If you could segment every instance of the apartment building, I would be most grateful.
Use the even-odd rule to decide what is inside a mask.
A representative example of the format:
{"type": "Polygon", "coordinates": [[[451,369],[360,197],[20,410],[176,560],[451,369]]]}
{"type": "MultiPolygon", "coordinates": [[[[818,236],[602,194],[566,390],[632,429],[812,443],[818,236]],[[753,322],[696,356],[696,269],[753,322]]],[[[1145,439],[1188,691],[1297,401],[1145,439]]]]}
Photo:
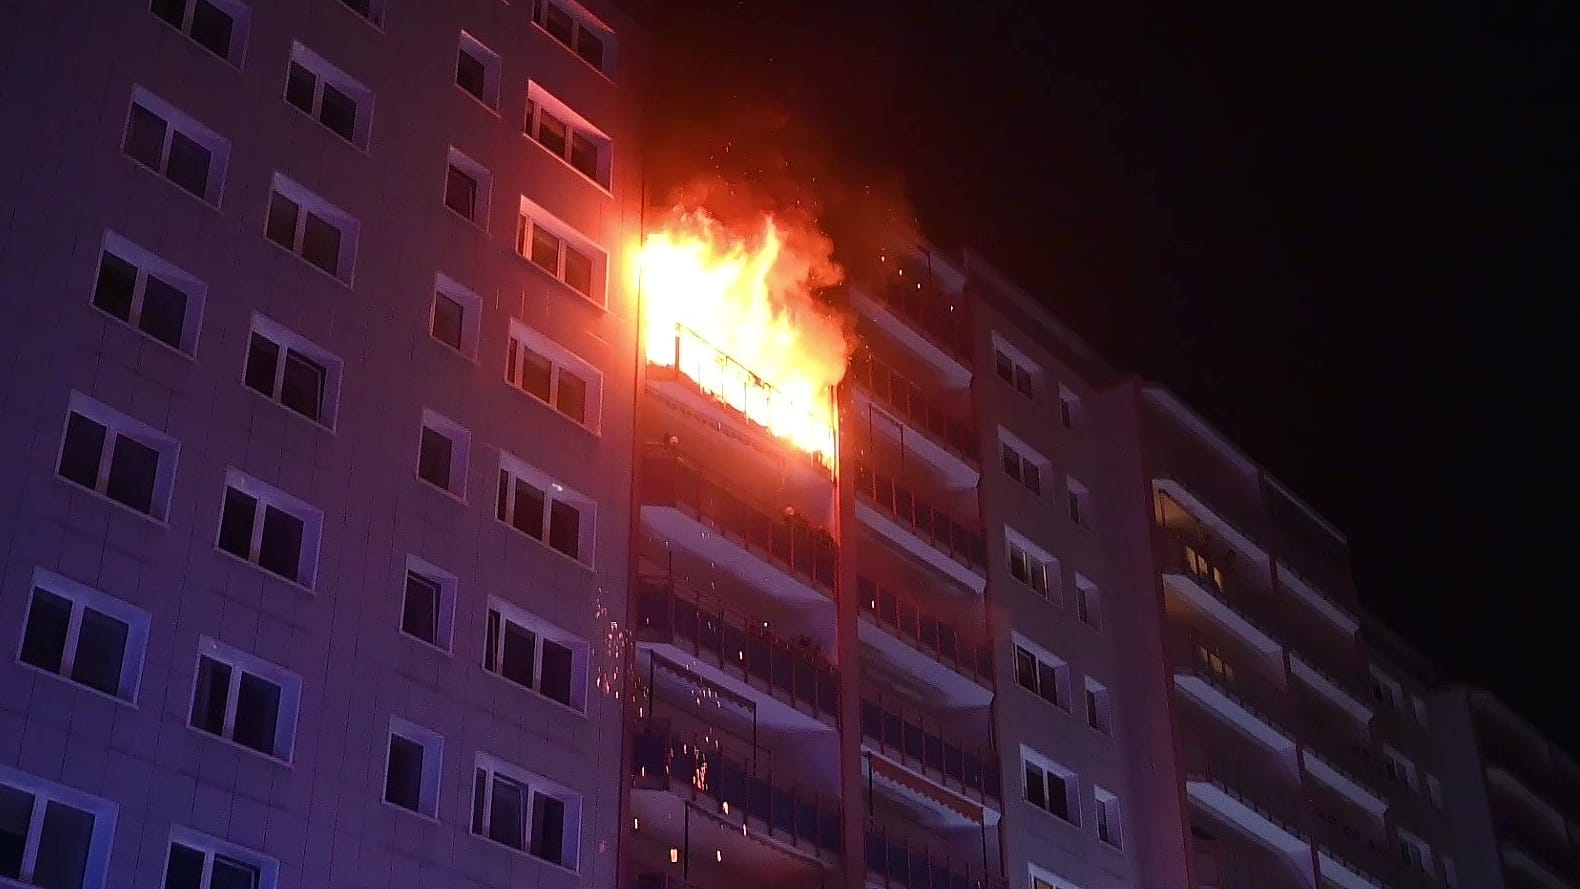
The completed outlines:
{"type": "Polygon", "coordinates": [[[0,334],[6,364],[0,627],[9,656],[0,665],[0,884],[93,889],[613,885],[616,880],[623,702],[609,693],[625,661],[615,627],[626,611],[635,313],[619,270],[641,213],[634,94],[642,47],[617,10],[599,0],[433,3],[414,0],[109,0],[80,8],[28,1],[0,9],[6,76],[0,144],[0,272],[9,319],[0,334]]]}
{"type": "Polygon", "coordinates": [[[1463,850],[1480,850],[1474,855],[1462,855],[1459,869],[1462,886],[1492,889],[1563,889],[1580,885],[1580,764],[1487,690],[1454,683],[1427,695],[1428,720],[1446,730],[1435,733],[1446,773],[1453,777],[1444,784],[1445,801],[1451,817],[1455,843],[1463,850]]]}

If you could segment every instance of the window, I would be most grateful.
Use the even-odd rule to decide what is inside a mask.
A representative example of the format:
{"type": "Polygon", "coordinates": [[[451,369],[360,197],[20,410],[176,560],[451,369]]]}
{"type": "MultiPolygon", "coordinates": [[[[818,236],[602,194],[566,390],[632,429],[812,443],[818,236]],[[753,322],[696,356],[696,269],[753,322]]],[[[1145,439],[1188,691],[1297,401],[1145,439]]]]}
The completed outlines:
{"type": "Polygon", "coordinates": [[[602,374],[594,367],[537,331],[512,320],[507,348],[507,380],[511,385],[551,406],[570,419],[594,432],[598,432],[601,409],[602,374]]]}
{"type": "Polygon", "coordinates": [[[160,521],[166,518],[174,482],[174,473],[179,445],[173,438],[80,393],[72,392],[69,397],[67,417],[57,468],[60,477],[160,521]]]}
{"type": "Polygon", "coordinates": [[[208,286],[194,276],[112,232],[105,231],[91,302],[93,306],[153,338],[189,356],[194,355],[202,307],[208,286]]]}
{"type": "Polygon", "coordinates": [[[1035,398],[1033,367],[1036,365],[1031,359],[1010,346],[995,334],[994,339],[994,350],[995,372],[998,377],[1028,398],[1035,398]]]}
{"type": "Polygon", "coordinates": [[[1016,683],[1065,711],[1069,709],[1070,670],[1065,662],[1018,638],[1015,647],[1016,683]]]}
{"type": "Polygon", "coordinates": [[[611,151],[609,138],[587,121],[535,83],[529,83],[524,130],[525,134],[551,153],[605,189],[609,187],[611,151]]]}
{"type": "Polygon", "coordinates": [[[285,762],[291,762],[301,683],[300,677],[273,664],[207,637],[201,637],[189,723],[192,727],[285,762]]]}
{"type": "Polygon", "coordinates": [[[1384,770],[1390,780],[1408,789],[1414,790],[1416,785],[1415,774],[1415,767],[1412,762],[1397,751],[1390,747],[1384,747],[1384,770]]]}
{"type": "Polygon", "coordinates": [[[1235,670],[1231,662],[1222,656],[1216,649],[1199,642],[1195,645],[1198,665],[1212,676],[1232,685],[1235,681],[1235,670]]]}
{"type": "Polygon", "coordinates": [[[604,284],[607,264],[605,255],[589,241],[527,199],[522,198],[516,245],[517,253],[599,306],[605,305],[604,284]]]}
{"type": "Polygon", "coordinates": [[[1412,706],[1412,713],[1417,723],[1423,727],[1428,727],[1428,720],[1426,703],[1420,696],[1410,692],[1409,698],[1412,706]]]}
{"type": "Polygon", "coordinates": [[[488,210],[490,203],[492,176],[490,172],[480,164],[452,147],[449,151],[445,184],[444,203],[451,210],[468,221],[486,230],[488,221],[488,210]]]}
{"type": "Polygon", "coordinates": [[[73,889],[103,889],[107,884],[107,868],[117,811],[115,804],[0,764],[0,880],[53,889],[58,886],[73,889]]]}
{"type": "Polygon", "coordinates": [[[384,800],[399,807],[430,817],[436,817],[442,760],[443,739],[437,733],[398,717],[391,717],[385,779],[384,800]]]}
{"type": "Polygon", "coordinates": [[[1078,620],[1091,626],[1096,627],[1100,625],[1099,593],[1096,587],[1092,582],[1078,574],[1075,577],[1075,603],[1078,620]]]}
{"type": "Polygon", "coordinates": [[[495,518],[573,559],[590,564],[592,556],[593,523],[595,507],[591,500],[565,487],[533,467],[506,453],[501,454],[495,518]]]}
{"type": "Polygon", "coordinates": [[[263,316],[254,314],[244,369],[244,383],[247,387],[303,416],[333,430],[338,412],[338,398],[342,367],[340,359],[303,337],[263,316]]]}
{"type": "Polygon", "coordinates": [[[469,431],[434,411],[423,409],[418,449],[417,476],[432,485],[464,501],[465,497],[470,437],[469,431]]]}
{"type": "Polygon", "coordinates": [[[220,550],[257,565],[272,573],[312,590],[315,579],[322,523],[322,511],[271,486],[231,469],[227,474],[217,545],[220,550]]]}
{"type": "Polygon", "coordinates": [[[1442,788],[1439,779],[1430,774],[1424,774],[1424,782],[1427,789],[1428,797],[1435,808],[1442,809],[1443,805],[1442,788]]]}
{"type": "Polygon", "coordinates": [[[34,572],[31,598],[24,622],[18,660],[126,702],[136,702],[150,621],[149,613],[104,593],[39,568],[34,572]]]}
{"type": "Polygon", "coordinates": [[[341,3],[375,26],[382,28],[384,20],[385,0],[341,0],[341,3]]]}
{"type": "Polygon", "coordinates": [[[271,241],[348,285],[352,283],[360,226],[356,219],[287,177],[277,173],[273,177],[266,226],[266,236],[271,241]]]}
{"type": "Polygon", "coordinates": [[[1224,576],[1221,569],[1207,558],[1200,550],[1188,544],[1183,545],[1185,566],[1192,576],[1204,583],[1214,590],[1220,592],[1224,591],[1224,576]]]}
{"type": "Polygon", "coordinates": [[[288,102],[346,141],[360,148],[366,148],[373,104],[373,92],[356,80],[298,42],[293,42],[287,73],[285,97],[288,102]]]}
{"type": "Polygon", "coordinates": [[[165,867],[165,874],[161,889],[276,889],[278,874],[277,862],[251,850],[181,827],[174,827],[172,831],[165,867]]]}
{"type": "Polygon", "coordinates": [[[1074,479],[1067,479],[1067,510],[1070,521],[1078,526],[1089,530],[1091,526],[1091,517],[1090,494],[1086,487],[1074,479]]]}
{"type": "Polygon", "coordinates": [[[218,57],[237,67],[241,67],[250,14],[248,7],[235,0],[152,0],[150,10],[157,16],[218,57]]]}
{"type": "Polygon", "coordinates": [[[606,74],[612,74],[613,48],[613,34],[608,28],[600,24],[582,7],[566,0],[534,0],[533,21],[555,39],[595,68],[606,74]]]}
{"type": "Polygon", "coordinates": [[[542,777],[483,753],[478,753],[475,764],[471,829],[473,834],[571,870],[577,868],[581,796],[542,777]]]}
{"type": "Polygon", "coordinates": [[[434,301],[430,323],[430,336],[474,360],[477,358],[481,324],[482,300],[477,294],[441,273],[436,275],[434,290],[434,301]]]}
{"type": "Polygon", "coordinates": [[[1011,576],[1046,598],[1056,599],[1056,590],[1053,583],[1057,579],[1058,563],[1053,557],[1037,548],[1022,536],[1010,530],[1006,530],[1006,543],[1011,576]]]}
{"type": "Polygon", "coordinates": [[[1042,472],[1047,463],[1039,457],[1027,456],[1036,453],[1017,441],[1012,444],[1007,432],[1001,431],[1001,443],[1003,467],[1006,474],[1035,494],[1040,494],[1042,490],[1042,472]]]}
{"type": "Polygon", "coordinates": [[[1428,876],[1433,876],[1435,872],[1432,859],[1432,853],[1429,845],[1424,841],[1402,829],[1399,832],[1399,849],[1401,860],[1406,868],[1415,870],[1428,876]]]}
{"type": "Polygon", "coordinates": [[[1393,710],[1399,710],[1403,708],[1404,693],[1401,684],[1372,667],[1370,671],[1370,691],[1375,702],[1393,710]]]}
{"type": "Polygon", "coordinates": [[[1025,799],[1032,804],[1074,825],[1080,825],[1078,799],[1076,795],[1077,781],[1074,773],[1052,761],[1023,747],[1022,752],[1025,779],[1024,788],[1025,799]]]}
{"type": "Polygon", "coordinates": [[[141,87],[134,87],[122,148],[128,156],[197,197],[214,206],[218,206],[228,161],[230,143],[225,138],[141,87]]]}
{"type": "Polygon", "coordinates": [[[584,710],[588,647],[582,640],[503,600],[490,597],[483,667],[488,671],[579,711],[584,710]]]}
{"type": "Polygon", "coordinates": [[[403,633],[448,652],[452,642],[457,577],[415,556],[407,556],[402,603],[401,628],[403,633]]]}
{"type": "Polygon", "coordinates": [[[1080,399],[1072,391],[1061,385],[1059,389],[1059,409],[1061,426],[1068,429],[1076,429],[1079,421],[1080,413],[1080,399]]]}
{"type": "Polygon", "coordinates": [[[1111,719],[1110,694],[1103,685],[1088,678],[1085,681],[1085,702],[1086,718],[1088,726],[1102,734],[1107,735],[1111,733],[1111,719]]]}
{"type": "Polygon", "coordinates": [[[1119,802],[1117,796],[1103,788],[1094,786],[1095,805],[1094,810],[1098,836],[1100,840],[1116,848],[1123,848],[1123,836],[1119,802]]]}
{"type": "Polygon", "coordinates": [[[458,86],[490,109],[498,109],[501,57],[463,30],[459,39],[455,79],[458,86]]]}

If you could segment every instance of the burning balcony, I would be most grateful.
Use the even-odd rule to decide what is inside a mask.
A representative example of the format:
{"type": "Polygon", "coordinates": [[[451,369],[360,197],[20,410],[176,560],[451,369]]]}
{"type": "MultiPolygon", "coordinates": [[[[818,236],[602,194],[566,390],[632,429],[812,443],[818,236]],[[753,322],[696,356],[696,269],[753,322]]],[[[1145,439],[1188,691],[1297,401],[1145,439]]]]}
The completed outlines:
{"type": "Polygon", "coordinates": [[[965,860],[936,855],[927,844],[892,835],[881,826],[869,825],[866,834],[867,885],[905,889],[1007,889],[1007,883],[1001,879],[987,876],[980,867],[974,868],[965,860]]]}
{"type": "Polygon", "coordinates": [[[838,678],[834,665],[811,650],[793,644],[763,628],[762,623],[717,602],[710,603],[677,587],[671,579],[645,576],[637,579],[637,635],[641,643],[662,650],[670,660],[685,662],[714,681],[728,682],[757,700],[757,713],[772,724],[795,730],[820,729],[836,725],[838,717],[838,678]]]}
{"type": "MultiPolygon", "coordinates": [[[[938,786],[975,803],[998,809],[1003,804],[997,753],[991,746],[965,743],[944,728],[944,721],[919,712],[896,701],[868,691],[861,700],[861,724],[864,743],[871,751],[926,778],[938,786]]],[[[946,816],[961,811],[949,805],[951,801],[931,794],[927,802],[946,816]]],[[[995,811],[981,814],[988,824],[995,822],[997,815],[995,811]]]]}
{"type": "Polygon", "coordinates": [[[853,354],[848,377],[855,383],[854,405],[865,417],[858,416],[856,423],[866,422],[873,436],[881,434],[895,440],[906,452],[915,454],[932,465],[957,487],[975,486],[980,476],[980,456],[975,430],[929,398],[920,387],[874,356],[869,349],[853,354]]]}
{"type": "Polygon", "coordinates": [[[981,630],[962,631],[960,620],[940,613],[919,601],[863,576],[857,578],[859,607],[864,620],[859,629],[862,641],[939,691],[945,705],[954,707],[987,706],[996,686],[992,649],[981,630]]]}
{"type": "Polygon", "coordinates": [[[909,486],[864,466],[856,466],[854,483],[858,499],[856,513],[861,520],[921,560],[954,579],[975,592],[982,593],[986,583],[986,545],[982,535],[920,497],[909,486]]]}
{"type": "Polygon", "coordinates": [[[765,509],[740,498],[735,492],[739,487],[711,477],[667,447],[651,447],[643,460],[642,520],[673,543],[692,550],[719,565],[752,586],[788,602],[826,601],[835,591],[838,553],[832,534],[796,514],[765,509]]]}

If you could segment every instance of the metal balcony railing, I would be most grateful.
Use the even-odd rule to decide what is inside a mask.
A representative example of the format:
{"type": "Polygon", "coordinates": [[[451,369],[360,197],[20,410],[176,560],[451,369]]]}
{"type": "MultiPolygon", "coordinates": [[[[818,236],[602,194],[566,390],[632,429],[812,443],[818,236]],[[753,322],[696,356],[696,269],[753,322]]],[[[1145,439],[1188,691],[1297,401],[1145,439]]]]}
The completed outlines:
{"type": "Polygon", "coordinates": [[[851,357],[849,378],[872,395],[880,403],[937,444],[974,468],[980,468],[980,459],[978,444],[972,427],[929,400],[921,388],[867,351],[859,351],[851,357]]]}
{"type": "Polygon", "coordinates": [[[866,856],[869,883],[900,889],[1006,889],[1007,881],[973,872],[967,861],[934,855],[927,844],[892,836],[883,828],[870,826],[866,832],[866,856]]]}
{"type": "Polygon", "coordinates": [[[676,730],[657,720],[641,725],[634,740],[632,776],[638,786],[669,790],[693,800],[711,799],[720,815],[746,825],[755,825],[763,833],[787,844],[835,856],[843,854],[841,809],[838,800],[776,779],[772,768],[724,753],[710,738],[676,730]]]}
{"type": "Polygon", "coordinates": [[[978,640],[974,634],[962,634],[955,622],[939,616],[912,599],[896,592],[891,588],[878,586],[871,578],[857,577],[859,607],[873,618],[875,624],[942,664],[990,689],[997,688],[991,645],[978,640]]]}
{"type": "Polygon", "coordinates": [[[1250,767],[1246,759],[1227,756],[1199,741],[1188,741],[1185,746],[1186,771],[1192,780],[1209,782],[1225,794],[1301,841],[1310,842],[1309,833],[1296,822],[1300,804],[1288,793],[1281,800],[1271,789],[1276,784],[1264,770],[1250,767]]]}
{"type": "Polygon", "coordinates": [[[888,476],[880,474],[865,466],[857,466],[855,473],[855,484],[858,495],[870,503],[881,513],[935,549],[979,575],[986,577],[986,548],[983,536],[917,496],[911,489],[888,476]]]}
{"type": "Polygon", "coordinates": [[[655,446],[644,458],[644,504],[676,507],[691,514],[694,518],[717,529],[722,535],[753,554],[822,591],[832,594],[837,586],[837,545],[830,533],[799,516],[771,512],[737,497],[729,484],[709,477],[672,450],[655,446]]]}
{"type": "Polygon", "coordinates": [[[886,756],[954,791],[978,802],[1001,805],[1002,797],[997,755],[991,746],[964,744],[943,729],[941,721],[919,713],[907,712],[900,705],[868,694],[860,701],[863,737],[886,756]]]}
{"type": "Polygon", "coordinates": [[[833,663],[762,628],[760,621],[754,621],[717,603],[707,604],[679,594],[672,580],[640,576],[637,582],[637,615],[639,632],[646,636],[655,634],[749,684],[758,683],[799,709],[808,710],[837,723],[838,716],[838,677],[833,663]]]}

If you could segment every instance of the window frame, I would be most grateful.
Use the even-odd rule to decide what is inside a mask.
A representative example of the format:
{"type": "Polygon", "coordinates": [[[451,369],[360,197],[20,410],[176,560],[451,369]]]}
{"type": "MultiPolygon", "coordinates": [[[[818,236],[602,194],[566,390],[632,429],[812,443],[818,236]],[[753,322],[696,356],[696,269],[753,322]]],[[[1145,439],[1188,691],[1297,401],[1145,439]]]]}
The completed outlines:
{"type": "Polygon", "coordinates": [[[343,361],[334,353],[266,316],[255,312],[252,318],[243,359],[241,381],[244,389],[295,416],[331,432],[335,431],[339,416],[340,392],[344,367],[343,361]],[[289,356],[293,353],[323,370],[318,418],[307,414],[284,402],[285,376],[289,356]],[[260,337],[274,344],[277,350],[270,393],[266,394],[248,383],[253,337],[260,337]]]}
{"type": "Polygon", "coordinates": [[[1029,804],[1076,828],[1082,827],[1080,785],[1079,774],[1023,744],[1021,748],[1022,780],[1023,788],[1022,799],[1029,804]],[[1034,768],[1040,773],[1042,780],[1042,794],[1045,801],[1052,800],[1052,786],[1048,776],[1057,776],[1064,794],[1066,815],[1061,815],[1048,805],[1040,805],[1030,797],[1029,782],[1029,771],[1034,768]]]}
{"type": "Polygon", "coordinates": [[[214,547],[216,551],[264,572],[271,577],[294,585],[310,593],[316,593],[315,585],[322,544],[323,510],[284,491],[232,467],[227,469],[223,486],[214,547]],[[260,564],[264,523],[267,507],[273,507],[298,519],[303,524],[301,544],[297,559],[297,577],[286,577],[260,564]],[[248,557],[244,558],[220,545],[224,522],[224,492],[232,489],[250,497],[255,501],[248,557]]]}
{"type": "Polygon", "coordinates": [[[1061,383],[1058,388],[1060,423],[1064,429],[1076,431],[1083,427],[1081,407],[1083,399],[1061,383]]]}
{"type": "Polygon", "coordinates": [[[603,404],[603,375],[601,370],[543,333],[514,318],[510,322],[507,339],[506,381],[511,388],[532,398],[537,402],[551,409],[554,413],[596,436],[601,435],[601,419],[603,404]],[[521,356],[521,350],[526,350],[549,364],[549,398],[545,399],[525,386],[526,365],[521,356]],[[568,373],[583,382],[582,419],[577,419],[562,407],[560,382],[563,373],[568,373]]]}
{"type": "Polygon", "coordinates": [[[597,243],[522,195],[518,214],[515,250],[517,256],[580,298],[605,311],[608,307],[609,266],[608,255],[597,243]],[[589,259],[589,277],[588,292],[583,292],[566,279],[566,259],[568,245],[589,259]],[[558,242],[555,270],[548,270],[532,257],[533,235],[536,229],[541,229],[558,242]]]}
{"type": "Polygon", "coordinates": [[[1075,573],[1073,586],[1077,617],[1082,623],[1099,630],[1102,625],[1101,594],[1097,585],[1079,573],[1075,573]]]}
{"type": "Polygon", "coordinates": [[[366,152],[370,140],[375,98],[373,91],[357,79],[299,41],[293,39],[287,61],[285,90],[282,95],[288,105],[313,120],[320,126],[359,150],[366,152]],[[336,130],[322,119],[324,97],[327,86],[331,86],[353,103],[352,134],[348,137],[336,130]],[[293,63],[313,75],[314,81],[310,109],[304,109],[290,99],[290,76],[293,63]]]}
{"type": "Polygon", "coordinates": [[[453,655],[455,612],[459,582],[457,576],[427,560],[412,554],[407,554],[401,576],[401,593],[396,625],[401,635],[447,655],[453,655]],[[434,586],[438,598],[436,604],[435,640],[427,640],[406,629],[406,598],[409,593],[409,581],[412,574],[434,586]]]}
{"type": "Polygon", "coordinates": [[[178,26],[165,19],[153,10],[153,2],[149,3],[149,12],[166,25],[178,31],[188,40],[213,56],[220,59],[239,71],[243,69],[250,30],[252,9],[248,5],[234,0],[184,0],[182,24],[178,26]],[[196,38],[191,32],[195,19],[196,6],[199,1],[229,15],[231,22],[230,46],[227,55],[221,56],[196,38]]]}
{"type": "Polygon", "coordinates": [[[1018,634],[1012,636],[1015,662],[1013,671],[1017,687],[1029,692],[1067,714],[1072,712],[1073,704],[1072,697],[1073,671],[1068,662],[1018,634]],[[1021,669],[1023,657],[1033,661],[1033,686],[1023,681],[1021,669]],[[1045,675],[1052,673],[1054,683],[1053,698],[1048,696],[1044,687],[1045,675]]]}
{"type": "Polygon", "coordinates": [[[462,503],[467,502],[469,461],[471,440],[471,434],[469,430],[445,416],[425,406],[420,413],[419,436],[414,474],[423,483],[452,497],[462,503]],[[423,475],[423,449],[426,443],[425,433],[430,430],[450,442],[450,452],[447,469],[448,485],[442,486],[423,475]]]}
{"type": "Polygon", "coordinates": [[[606,193],[612,193],[613,148],[611,139],[605,132],[551,93],[536,81],[529,80],[522,133],[530,142],[606,193]],[[545,114],[565,127],[564,147],[558,152],[543,141],[541,130],[545,114]],[[591,174],[579,166],[574,159],[576,154],[575,140],[578,135],[592,147],[596,155],[591,174]]]}
{"type": "Polygon", "coordinates": [[[452,146],[448,150],[444,185],[441,195],[444,206],[453,214],[485,233],[489,231],[493,176],[490,170],[470,156],[452,146]],[[452,171],[459,172],[473,182],[475,189],[472,199],[472,213],[468,216],[450,203],[450,175],[452,171]]]}
{"type": "Polygon", "coordinates": [[[1032,542],[1024,535],[1005,525],[1006,569],[1013,580],[1053,604],[1060,605],[1063,597],[1062,568],[1057,558],[1032,542]],[[1026,579],[1016,576],[1016,557],[1025,562],[1026,579]],[[1039,589],[1035,582],[1040,574],[1043,588],[1039,589]]]}
{"type": "Polygon", "coordinates": [[[1047,484],[1052,478],[1051,461],[1004,428],[1000,427],[999,433],[1001,468],[1005,474],[1036,497],[1041,498],[1048,489],[1047,484]],[[1009,471],[1011,456],[1015,460],[1016,472],[1009,471]],[[1036,478],[1035,485],[1026,481],[1027,477],[1036,478]]]}
{"type": "Polygon", "coordinates": [[[349,288],[354,287],[357,255],[359,250],[361,225],[356,217],[284,174],[275,171],[268,190],[264,210],[264,232],[265,241],[290,254],[309,267],[349,288]],[[309,215],[335,229],[339,236],[336,254],[336,267],[334,272],[324,268],[305,255],[309,215]],[[270,233],[273,221],[274,196],[279,196],[296,207],[291,246],[280,243],[270,233]]]}
{"type": "Polygon", "coordinates": [[[1070,521],[1078,527],[1087,531],[1094,530],[1092,511],[1092,501],[1090,489],[1076,479],[1066,476],[1066,513],[1070,521]]]}
{"type": "Polygon", "coordinates": [[[514,531],[585,568],[593,568],[596,539],[597,502],[563,484],[545,473],[508,452],[501,450],[498,481],[501,489],[496,489],[496,519],[514,531]],[[516,526],[517,482],[522,482],[539,491],[543,496],[541,520],[542,538],[516,526]],[[578,514],[577,554],[567,553],[550,543],[552,536],[553,505],[558,502],[575,509],[578,514]],[[503,489],[507,478],[511,482],[507,489],[503,489]]]}
{"type": "Polygon", "coordinates": [[[1086,725],[1092,730],[1105,737],[1113,737],[1112,695],[1108,688],[1087,675],[1083,680],[1083,693],[1086,725]]]}
{"type": "Polygon", "coordinates": [[[1036,402],[1042,370],[1039,364],[1019,349],[1009,344],[1007,340],[995,331],[991,336],[993,350],[994,366],[994,375],[1021,395],[1036,402]]]}
{"type": "Polygon", "coordinates": [[[191,687],[187,699],[186,727],[205,737],[220,740],[228,745],[285,765],[293,765],[297,730],[299,726],[302,690],[302,676],[274,663],[203,634],[200,638],[193,662],[194,667],[191,687]],[[240,701],[240,684],[243,674],[274,684],[279,690],[274,741],[271,752],[258,750],[235,739],[235,723],[240,701]],[[198,691],[201,681],[202,662],[205,658],[226,665],[230,671],[226,693],[226,703],[220,732],[215,732],[195,723],[198,691]]]}
{"type": "Polygon", "coordinates": [[[437,732],[396,715],[391,715],[385,739],[384,786],[380,794],[381,802],[400,810],[433,821],[438,821],[443,769],[444,737],[437,732]],[[389,798],[389,779],[392,762],[393,743],[396,736],[417,745],[422,750],[422,761],[418,778],[418,807],[414,809],[389,798]]]}
{"type": "Polygon", "coordinates": [[[495,115],[499,115],[502,56],[463,28],[459,33],[455,69],[452,80],[456,87],[495,115]],[[468,55],[483,68],[482,96],[474,93],[461,83],[460,62],[462,53],[468,55]]]}
{"type": "Polygon", "coordinates": [[[161,870],[159,887],[168,885],[171,847],[178,844],[203,855],[204,863],[198,889],[210,889],[215,858],[223,857],[240,864],[252,866],[258,873],[257,889],[277,889],[279,865],[276,860],[252,849],[217,838],[182,825],[172,825],[161,870]]]}
{"type": "Polygon", "coordinates": [[[84,864],[83,889],[105,889],[118,812],[116,803],[66,785],[47,780],[0,763],[0,784],[15,791],[32,797],[32,810],[19,868],[18,886],[34,886],[44,821],[50,802],[92,816],[93,823],[84,864]]]}
{"type": "Polygon", "coordinates": [[[33,572],[27,603],[19,629],[15,661],[25,667],[122,704],[137,708],[151,622],[150,613],[114,596],[51,571],[36,566],[33,572]],[[116,692],[112,694],[78,680],[71,675],[77,653],[84,610],[92,610],[123,623],[127,628],[116,692]],[[55,671],[23,659],[23,654],[37,594],[40,590],[67,601],[71,607],[66,636],[62,643],[59,669],[55,671]]]}
{"type": "Polygon", "coordinates": [[[530,19],[533,26],[565,49],[582,62],[613,82],[615,73],[617,53],[616,33],[584,7],[569,0],[535,0],[530,19]],[[573,20],[573,30],[571,43],[567,43],[558,35],[548,29],[544,8],[549,5],[557,6],[573,20]],[[602,47],[601,64],[595,64],[584,55],[577,46],[579,34],[583,29],[594,32],[602,47]]]}
{"type": "MultiPolygon", "coordinates": [[[[139,84],[133,84],[120,143],[120,151],[141,169],[151,172],[184,193],[198,200],[212,209],[222,209],[222,201],[232,146],[228,139],[161,97],[139,84]],[[177,133],[208,151],[209,159],[202,193],[197,193],[171,176],[170,166],[175,137],[177,133]],[[165,126],[158,164],[151,166],[143,159],[132,153],[130,147],[134,109],[139,107],[163,121],[165,126]]],[[[194,2],[211,2],[211,0],[194,0],[194,2]]]]}
{"type": "Polygon", "coordinates": [[[203,313],[208,291],[206,282],[109,228],[103,234],[94,272],[94,282],[89,294],[89,305],[96,311],[132,329],[142,336],[190,360],[195,360],[203,313]],[[148,280],[152,276],[186,297],[179,345],[172,345],[141,326],[146,303],[148,280]],[[123,318],[97,303],[99,290],[103,280],[106,254],[112,256],[134,269],[133,295],[127,318],[123,318]]]}
{"type": "Polygon", "coordinates": [[[181,442],[168,434],[76,390],[72,390],[68,397],[66,415],[54,464],[56,478],[79,490],[84,491],[163,527],[168,527],[168,515],[173,496],[181,442]],[[113,496],[109,492],[116,450],[115,445],[122,437],[156,453],[157,459],[148,512],[113,496]],[[95,484],[91,487],[62,473],[73,414],[101,426],[105,432],[99,455],[95,484]]]}
{"type": "Polygon", "coordinates": [[[362,20],[381,32],[384,32],[384,18],[386,11],[386,0],[366,0],[369,8],[366,14],[352,6],[352,0],[340,0],[341,4],[362,20]]]}
{"type": "Polygon", "coordinates": [[[1123,851],[1126,832],[1123,823],[1123,807],[1117,795],[1101,786],[1093,784],[1094,810],[1094,825],[1099,840],[1114,849],[1123,851]],[[1105,831],[1109,836],[1104,836],[1105,831]]]}
{"type": "Polygon", "coordinates": [[[437,272],[435,278],[428,328],[429,337],[463,356],[473,363],[478,363],[478,354],[481,335],[482,298],[474,291],[441,272],[437,272]],[[438,300],[441,295],[461,309],[461,320],[459,334],[459,344],[453,345],[437,335],[438,300]]]}
{"type": "Polygon", "coordinates": [[[472,774],[471,812],[468,827],[472,836],[528,856],[533,860],[579,874],[583,807],[583,795],[551,780],[493,755],[480,751],[475,756],[472,774]],[[524,849],[491,837],[495,781],[501,777],[522,789],[522,808],[519,814],[524,849]],[[535,803],[539,793],[561,802],[562,812],[560,862],[555,862],[532,853],[535,803]]]}
{"type": "Polygon", "coordinates": [[[487,673],[529,692],[546,701],[580,715],[586,715],[591,661],[591,646],[586,640],[513,603],[491,595],[486,602],[482,669],[487,673]],[[533,673],[531,686],[504,675],[504,646],[506,621],[533,635],[533,673]],[[560,701],[542,690],[545,639],[569,651],[571,659],[567,701],[560,701]],[[491,638],[495,631],[495,615],[498,615],[498,640],[491,638]],[[495,661],[492,665],[488,662],[491,655],[495,661]]]}

